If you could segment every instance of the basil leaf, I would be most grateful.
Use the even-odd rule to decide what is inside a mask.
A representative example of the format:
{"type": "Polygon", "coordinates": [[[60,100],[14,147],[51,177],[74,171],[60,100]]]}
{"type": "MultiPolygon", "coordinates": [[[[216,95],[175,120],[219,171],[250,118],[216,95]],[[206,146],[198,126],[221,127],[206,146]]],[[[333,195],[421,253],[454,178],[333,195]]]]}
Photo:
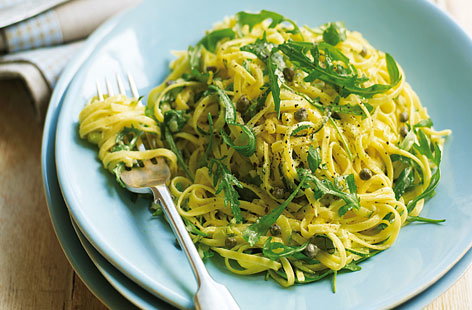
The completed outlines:
{"type": "Polygon", "coordinates": [[[395,60],[394,59],[390,54],[386,53],[385,55],[386,59],[387,69],[389,74],[390,80],[390,86],[393,87],[397,85],[400,81],[401,80],[401,76],[397,65],[395,60]]]}
{"type": "Polygon", "coordinates": [[[241,188],[243,188],[243,186],[235,176],[231,174],[229,169],[223,164],[221,160],[217,159],[211,159],[210,162],[209,168],[213,176],[213,181],[216,188],[215,195],[223,191],[224,195],[224,199],[225,205],[230,207],[234,217],[237,223],[241,223],[243,219],[241,214],[239,198],[239,195],[234,186],[241,188]],[[213,173],[213,166],[217,167],[213,173]]]}
{"type": "Polygon", "coordinates": [[[254,245],[259,240],[260,236],[265,235],[270,228],[276,221],[278,219],[285,209],[296,196],[301,188],[305,186],[305,181],[307,180],[308,174],[302,175],[300,183],[285,201],[277,207],[267,214],[257,219],[255,223],[250,225],[244,232],[243,235],[244,239],[248,241],[250,245],[254,245]]]}
{"type": "Polygon", "coordinates": [[[226,28],[224,29],[220,29],[209,33],[204,37],[200,40],[199,44],[201,44],[209,51],[214,53],[215,52],[217,43],[221,40],[225,38],[234,39],[235,35],[234,31],[230,28],[226,28]]]}
{"type": "Polygon", "coordinates": [[[346,40],[346,29],[344,23],[340,22],[332,22],[325,25],[325,29],[323,32],[323,40],[329,44],[333,45],[334,46],[343,41],[346,40]]]}

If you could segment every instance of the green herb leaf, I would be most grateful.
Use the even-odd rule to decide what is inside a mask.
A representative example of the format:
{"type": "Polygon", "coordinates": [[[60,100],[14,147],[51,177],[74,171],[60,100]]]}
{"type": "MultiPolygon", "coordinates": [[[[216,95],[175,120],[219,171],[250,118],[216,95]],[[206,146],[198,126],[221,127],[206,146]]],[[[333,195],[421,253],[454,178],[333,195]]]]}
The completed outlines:
{"type": "Polygon", "coordinates": [[[294,30],[288,32],[295,33],[300,33],[299,27],[292,20],[288,19],[281,15],[277,13],[265,10],[263,10],[258,13],[248,13],[243,11],[236,13],[236,18],[240,26],[249,25],[250,31],[257,24],[262,22],[267,19],[271,19],[272,21],[268,28],[272,28],[285,21],[286,21],[292,24],[294,28],[294,30]]]}
{"type": "Polygon", "coordinates": [[[408,216],[407,219],[408,222],[419,222],[430,223],[434,223],[436,224],[441,223],[447,221],[444,219],[431,219],[418,216],[408,216]]]}
{"type": "Polygon", "coordinates": [[[432,174],[430,183],[426,189],[419,195],[409,202],[407,206],[408,212],[411,212],[415,207],[418,201],[422,199],[426,199],[430,198],[434,195],[435,191],[435,189],[439,183],[440,177],[440,172],[439,168],[436,168],[433,174],[432,174]]]}
{"type": "Polygon", "coordinates": [[[399,200],[401,196],[405,193],[405,191],[413,185],[414,179],[414,172],[413,168],[410,166],[408,167],[407,167],[403,170],[402,171],[399,176],[394,182],[393,190],[395,194],[396,199],[399,200]]]}
{"type": "Polygon", "coordinates": [[[208,79],[209,75],[208,73],[203,73],[201,70],[201,51],[202,45],[198,43],[195,47],[191,46],[189,46],[188,51],[189,59],[190,71],[191,71],[190,75],[186,76],[187,81],[188,80],[194,80],[206,83],[208,79]]]}
{"type": "Polygon", "coordinates": [[[344,23],[340,22],[332,22],[324,25],[325,28],[323,32],[323,40],[329,44],[333,45],[334,46],[343,41],[346,40],[346,29],[344,23]]]}
{"type": "Polygon", "coordinates": [[[270,228],[276,221],[286,208],[296,196],[301,188],[305,186],[305,183],[308,177],[307,173],[301,176],[301,180],[299,184],[286,200],[284,202],[267,214],[259,218],[255,223],[250,225],[244,232],[243,237],[248,241],[250,245],[254,245],[259,240],[260,236],[265,235],[270,228]]]}
{"type": "Polygon", "coordinates": [[[292,131],[291,136],[302,136],[304,135],[299,135],[300,132],[308,129],[314,127],[310,124],[306,124],[299,126],[295,129],[292,131]]]}
{"type": "MultiPolygon", "coordinates": [[[[363,119],[367,116],[363,109],[362,109],[360,105],[349,105],[351,104],[342,105],[332,104],[327,107],[327,109],[331,110],[333,112],[348,114],[350,114],[358,116],[362,116],[363,119]]],[[[369,112],[370,113],[374,110],[373,106],[367,103],[363,103],[369,112]]]]}
{"type": "Polygon", "coordinates": [[[125,165],[123,162],[119,162],[113,169],[112,172],[114,173],[117,183],[124,188],[126,188],[126,186],[122,180],[121,178],[121,174],[124,169],[125,165]]]}
{"type": "Polygon", "coordinates": [[[310,146],[310,147],[308,151],[308,155],[307,159],[308,165],[310,169],[314,174],[317,169],[318,169],[321,162],[320,148],[319,147],[315,149],[313,146],[310,146]]]}
{"type": "Polygon", "coordinates": [[[215,52],[217,43],[221,40],[225,38],[234,39],[235,35],[234,31],[230,28],[226,28],[224,29],[220,29],[209,33],[204,37],[200,40],[199,44],[201,44],[209,51],[214,53],[215,52]]]}
{"type": "Polygon", "coordinates": [[[287,246],[282,243],[278,242],[271,242],[272,238],[273,237],[269,237],[265,243],[262,250],[264,256],[272,260],[276,261],[283,257],[293,257],[296,253],[300,254],[307,246],[309,242],[305,242],[305,243],[299,246],[287,246]]]}
{"type": "Polygon", "coordinates": [[[190,233],[204,237],[208,237],[208,234],[207,234],[203,232],[194,224],[189,220],[184,217],[182,217],[183,220],[186,226],[186,230],[190,233]]]}
{"type": "Polygon", "coordinates": [[[319,178],[304,169],[299,169],[299,175],[305,175],[308,177],[306,181],[307,185],[311,184],[313,186],[315,197],[316,199],[320,199],[323,195],[330,194],[339,198],[345,201],[345,205],[339,208],[338,212],[341,217],[348,211],[352,209],[360,209],[360,201],[357,195],[357,188],[355,183],[353,174],[349,175],[345,178],[349,193],[346,193],[333,182],[327,179],[320,180],[319,178]]]}
{"type": "Polygon", "coordinates": [[[241,223],[243,219],[241,214],[239,198],[239,195],[234,186],[241,188],[243,188],[243,186],[235,176],[231,174],[229,169],[223,164],[222,160],[218,159],[211,159],[210,162],[209,168],[213,176],[213,181],[216,188],[216,194],[217,194],[223,191],[224,195],[224,201],[226,206],[230,207],[234,217],[237,223],[241,223]],[[213,172],[213,166],[217,166],[216,167],[213,172]]]}
{"type": "Polygon", "coordinates": [[[125,127],[121,132],[117,134],[115,141],[115,145],[111,148],[110,152],[125,151],[130,151],[134,149],[139,138],[143,133],[144,132],[140,130],[133,127],[125,127]]]}
{"type": "Polygon", "coordinates": [[[244,46],[240,48],[240,50],[252,53],[258,57],[258,58],[264,62],[268,59],[270,55],[272,50],[275,46],[275,44],[267,42],[265,33],[262,39],[258,38],[255,42],[244,46]]]}
{"type": "Polygon", "coordinates": [[[231,124],[235,123],[236,121],[236,109],[233,103],[229,97],[224,90],[215,85],[210,85],[208,89],[214,92],[218,95],[220,104],[222,105],[225,110],[225,119],[226,123],[231,124]]]}
{"type": "Polygon", "coordinates": [[[250,156],[255,153],[256,147],[256,138],[254,133],[247,125],[236,123],[236,110],[231,100],[225,92],[225,91],[218,87],[214,85],[210,85],[208,90],[216,92],[219,98],[220,104],[224,107],[225,111],[225,120],[228,126],[236,126],[240,128],[242,132],[245,143],[244,145],[238,145],[225,133],[223,129],[220,132],[224,142],[236,150],[241,154],[245,156],[250,156]]]}
{"type": "Polygon", "coordinates": [[[288,42],[277,46],[290,60],[296,67],[308,73],[305,81],[310,82],[318,78],[339,88],[341,95],[346,96],[349,94],[356,94],[364,97],[369,98],[376,94],[385,92],[397,84],[402,79],[396,63],[390,55],[386,53],[386,60],[391,82],[390,84],[377,84],[364,88],[360,85],[368,80],[363,77],[359,77],[354,66],[349,63],[349,59],[339,50],[333,46],[322,42],[317,44],[306,42],[288,42]],[[325,61],[321,62],[319,56],[323,53],[325,61]],[[307,51],[311,53],[313,60],[306,55],[307,51]],[[335,61],[341,61],[343,65],[335,63],[335,61]]]}
{"type": "MultiPolygon", "coordinates": [[[[168,124],[164,122],[161,127],[161,129],[165,141],[170,150],[175,153],[179,166],[186,174],[192,181],[194,177],[193,174],[190,170],[185,162],[185,161],[181,152],[177,146],[175,142],[171,131],[169,128],[168,124]]],[[[164,119],[165,117],[166,113],[171,112],[169,111],[165,112],[164,119]]]]}
{"type": "Polygon", "coordinates": [[[425,119],[427,120],[423,120],[415,124],[413,127],[414,128],[426,127],[431,128],[433,125],[433,123],[431,119],[425,119]]]}
{"type": "Polygon", "coordinates": [[[277,67],[275,60],[277,50],[273,49],[271,54],[268,59],[267,64],[269,79],[269,84],[273,98],[274,102],[274,107],[277,114],[277,118],[280,118],[280,94],[279,77],[276,73],[277,67]]]}
{"type": "Polygon", "coordinates": [[[189,118],[189,116],[182,110],[169,110],[164,113],[164,122],[168,127],[171,132],[174,133],[180,132],[186,124],[189,118]]]}

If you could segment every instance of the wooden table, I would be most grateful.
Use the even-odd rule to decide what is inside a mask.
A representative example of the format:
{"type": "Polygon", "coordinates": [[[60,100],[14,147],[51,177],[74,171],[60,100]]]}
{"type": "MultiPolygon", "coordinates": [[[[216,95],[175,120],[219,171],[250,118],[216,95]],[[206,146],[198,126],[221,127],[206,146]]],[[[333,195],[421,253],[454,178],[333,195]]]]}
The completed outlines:
{"type": "MultiPolygon", "coordinates": [[[[44,198],[40,167],[40,155],[42,126],[36,122],[28,98],[22,91],[21,82],[1,81],[0,86],[0,172],[0,258],[0,309],[105,309],[98,299],[87,289],[71,268],[60,247],[52,228],[44,198]]],[[[472,309],[472,269],[469,269],[457,283],[425,309],[472,309]]],[[[447,0],[446,7],[468,32],[472,34],[472,0],[447,0]]]]}

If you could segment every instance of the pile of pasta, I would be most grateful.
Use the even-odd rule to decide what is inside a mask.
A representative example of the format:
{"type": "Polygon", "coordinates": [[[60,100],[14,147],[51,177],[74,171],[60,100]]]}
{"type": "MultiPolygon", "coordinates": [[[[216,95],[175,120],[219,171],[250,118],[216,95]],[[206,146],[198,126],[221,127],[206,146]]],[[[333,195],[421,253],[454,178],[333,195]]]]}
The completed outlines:
{"type": "Polygon", "coordinates": [[[169,185],[178,210],[202,256],[209,257],[216,252],[223,258],[228,269],[239,275],[265,273],[284,286],[315,281],[338,272],[360,270],[358,263],[393,245],[403,225],[412,221],[435,221],[419,217],[425,200],[432,196],[439,180],[442,143],[450,131],[435,131],[426,109],[405,79],[405,75],[391,56],[372,47],[359,33],[346,30],[342,23],[328,23],[318,28],[300,27],[290,20],[274,12],[262,11],[258,13],[241,12],[224,20],[187,51],[175,52],[176,59],[170,65],[170,72],[165,81],[150,92],[146,105],[123,95],[91,99],[80,115],[80,135],[99,146],[99,156],[105,168],[115,174],[121,184],[120,173],[151,158],[165,157],[174,175],[169,185]],[[146,150],[138,151],[138,144],[145,144],[146,150]]]}

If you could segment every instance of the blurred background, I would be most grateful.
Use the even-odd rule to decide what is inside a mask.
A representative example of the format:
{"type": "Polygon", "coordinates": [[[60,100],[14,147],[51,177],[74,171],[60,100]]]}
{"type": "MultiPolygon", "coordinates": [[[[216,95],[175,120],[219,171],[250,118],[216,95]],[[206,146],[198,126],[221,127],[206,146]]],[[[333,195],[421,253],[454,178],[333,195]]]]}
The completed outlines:
{"type": "MultiPolygon", "coordinates": [[[[105,309],[100,301],[91,294],[74,272],[62,252],[51,225],[44,197],[41,176],[40,157],[42,126],[50,97],[60,73],[68,62],[81,47],[83,40],[108,18],[138,4],[138,0],[0,0],[0,172],[0,261],[0,309],[105,309]]],[[[466,309],[472,307],[472,269],[448,291],[433,302],[427,309],[466,309]]],[[[472,31],[472,0],[430,0],[450,15],[471,35],[472,31]]]]}

